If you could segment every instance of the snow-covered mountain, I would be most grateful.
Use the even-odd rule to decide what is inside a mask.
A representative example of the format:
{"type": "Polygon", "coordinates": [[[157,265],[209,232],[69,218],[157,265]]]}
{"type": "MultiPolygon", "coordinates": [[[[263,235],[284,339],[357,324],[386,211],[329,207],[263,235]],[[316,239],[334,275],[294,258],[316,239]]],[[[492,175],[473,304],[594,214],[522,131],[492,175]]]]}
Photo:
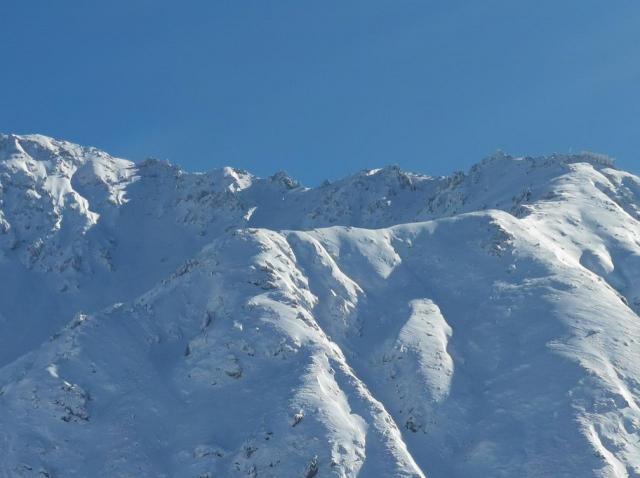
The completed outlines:
{"type": "Polygon", "coordinates": [[[196,175],[155,159],[136,164],[96,150],[42,136],[0,135],[0,476],[81,477],[473,477],[640,477],[640,177],[617,169],[606,157],[588,154],[519,159],[499,153],[452,177],[429,177],[386,167],[308,189],[281,172],[265,180],[231,167],[196,175]]]}

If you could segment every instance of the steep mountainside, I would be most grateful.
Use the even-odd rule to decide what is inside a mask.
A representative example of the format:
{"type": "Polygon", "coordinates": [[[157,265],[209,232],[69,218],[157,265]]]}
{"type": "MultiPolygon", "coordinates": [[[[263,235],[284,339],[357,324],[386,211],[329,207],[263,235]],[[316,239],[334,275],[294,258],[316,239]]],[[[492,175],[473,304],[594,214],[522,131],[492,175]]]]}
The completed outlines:
{"type": "Polygon", "coordinates": [[[0,135],[0,363],[0,476],[387,477],[640,477],[640,178],[615,168],[609,159],[593,154],[518,159],[499,153],[452,177],[431,177],[403,172],[396,167],[368,171],[309,190],[282,172],[264,180],[232,167],[196,175],[155,159],[135,164],[100,151],[41,136],[0,135]]]}

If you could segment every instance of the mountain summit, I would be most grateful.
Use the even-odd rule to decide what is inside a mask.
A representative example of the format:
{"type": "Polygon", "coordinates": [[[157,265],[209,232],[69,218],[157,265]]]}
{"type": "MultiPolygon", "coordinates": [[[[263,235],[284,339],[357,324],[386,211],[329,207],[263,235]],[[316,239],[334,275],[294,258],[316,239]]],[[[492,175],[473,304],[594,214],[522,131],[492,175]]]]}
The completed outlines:
{"type": "Polygon", "coordinates": [[[367,171],[310,189],[281,172],[265,179],[228,167],[206,173],[188,173],[166,162],[151,160],[136,164],[101,151],[38,135],[0,135],[0,430],[0,476],[49,477],[415,477],[446,478],[527,477],[640,477],[640,177],[617,169],[609,158],[590,153],[532,158],[495,154],[465,172],[439,178],[405,172],[394,166],[367,171]]]}

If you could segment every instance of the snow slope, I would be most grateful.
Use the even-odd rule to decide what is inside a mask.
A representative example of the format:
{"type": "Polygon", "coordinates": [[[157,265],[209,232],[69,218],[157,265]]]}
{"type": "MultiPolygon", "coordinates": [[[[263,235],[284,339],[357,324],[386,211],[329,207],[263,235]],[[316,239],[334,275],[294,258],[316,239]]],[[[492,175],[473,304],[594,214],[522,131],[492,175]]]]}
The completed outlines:
{"type": "Polygon", "coordinates": [[[593,154],[518,159],[500,153],[451,178],[407,174],[394,166],[365,172],[309,190],[282,172],[264,180],[232,167],[197,175],[153,159],[137,165],[96,150],[41,136],[0,135],[0,274],[4,279],[0,294],[0,476],[389,477],[638,477],[640,468],[640,178],[615,168],[609,159],[593,154]]]}

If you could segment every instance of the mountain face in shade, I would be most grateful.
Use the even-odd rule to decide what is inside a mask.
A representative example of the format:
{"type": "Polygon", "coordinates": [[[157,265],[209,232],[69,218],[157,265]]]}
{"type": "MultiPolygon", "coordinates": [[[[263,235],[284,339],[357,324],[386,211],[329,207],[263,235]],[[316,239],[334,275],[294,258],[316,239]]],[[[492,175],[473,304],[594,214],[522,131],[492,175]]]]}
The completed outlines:
{"type": "Polygon", "coordinates": [[[155,159],[136,164],[97,150],[42,136],[0,135],[0,476],[15,477],[444,477],[640,477],[640,178],[616,168],[608,158],[591,153],[520,159],[499,153],[452,177],[430,177],[390,167],[367,171],[315,188],[305,188],[282,172],[264,180],[232,167],[196,175],[155,159]]]}

